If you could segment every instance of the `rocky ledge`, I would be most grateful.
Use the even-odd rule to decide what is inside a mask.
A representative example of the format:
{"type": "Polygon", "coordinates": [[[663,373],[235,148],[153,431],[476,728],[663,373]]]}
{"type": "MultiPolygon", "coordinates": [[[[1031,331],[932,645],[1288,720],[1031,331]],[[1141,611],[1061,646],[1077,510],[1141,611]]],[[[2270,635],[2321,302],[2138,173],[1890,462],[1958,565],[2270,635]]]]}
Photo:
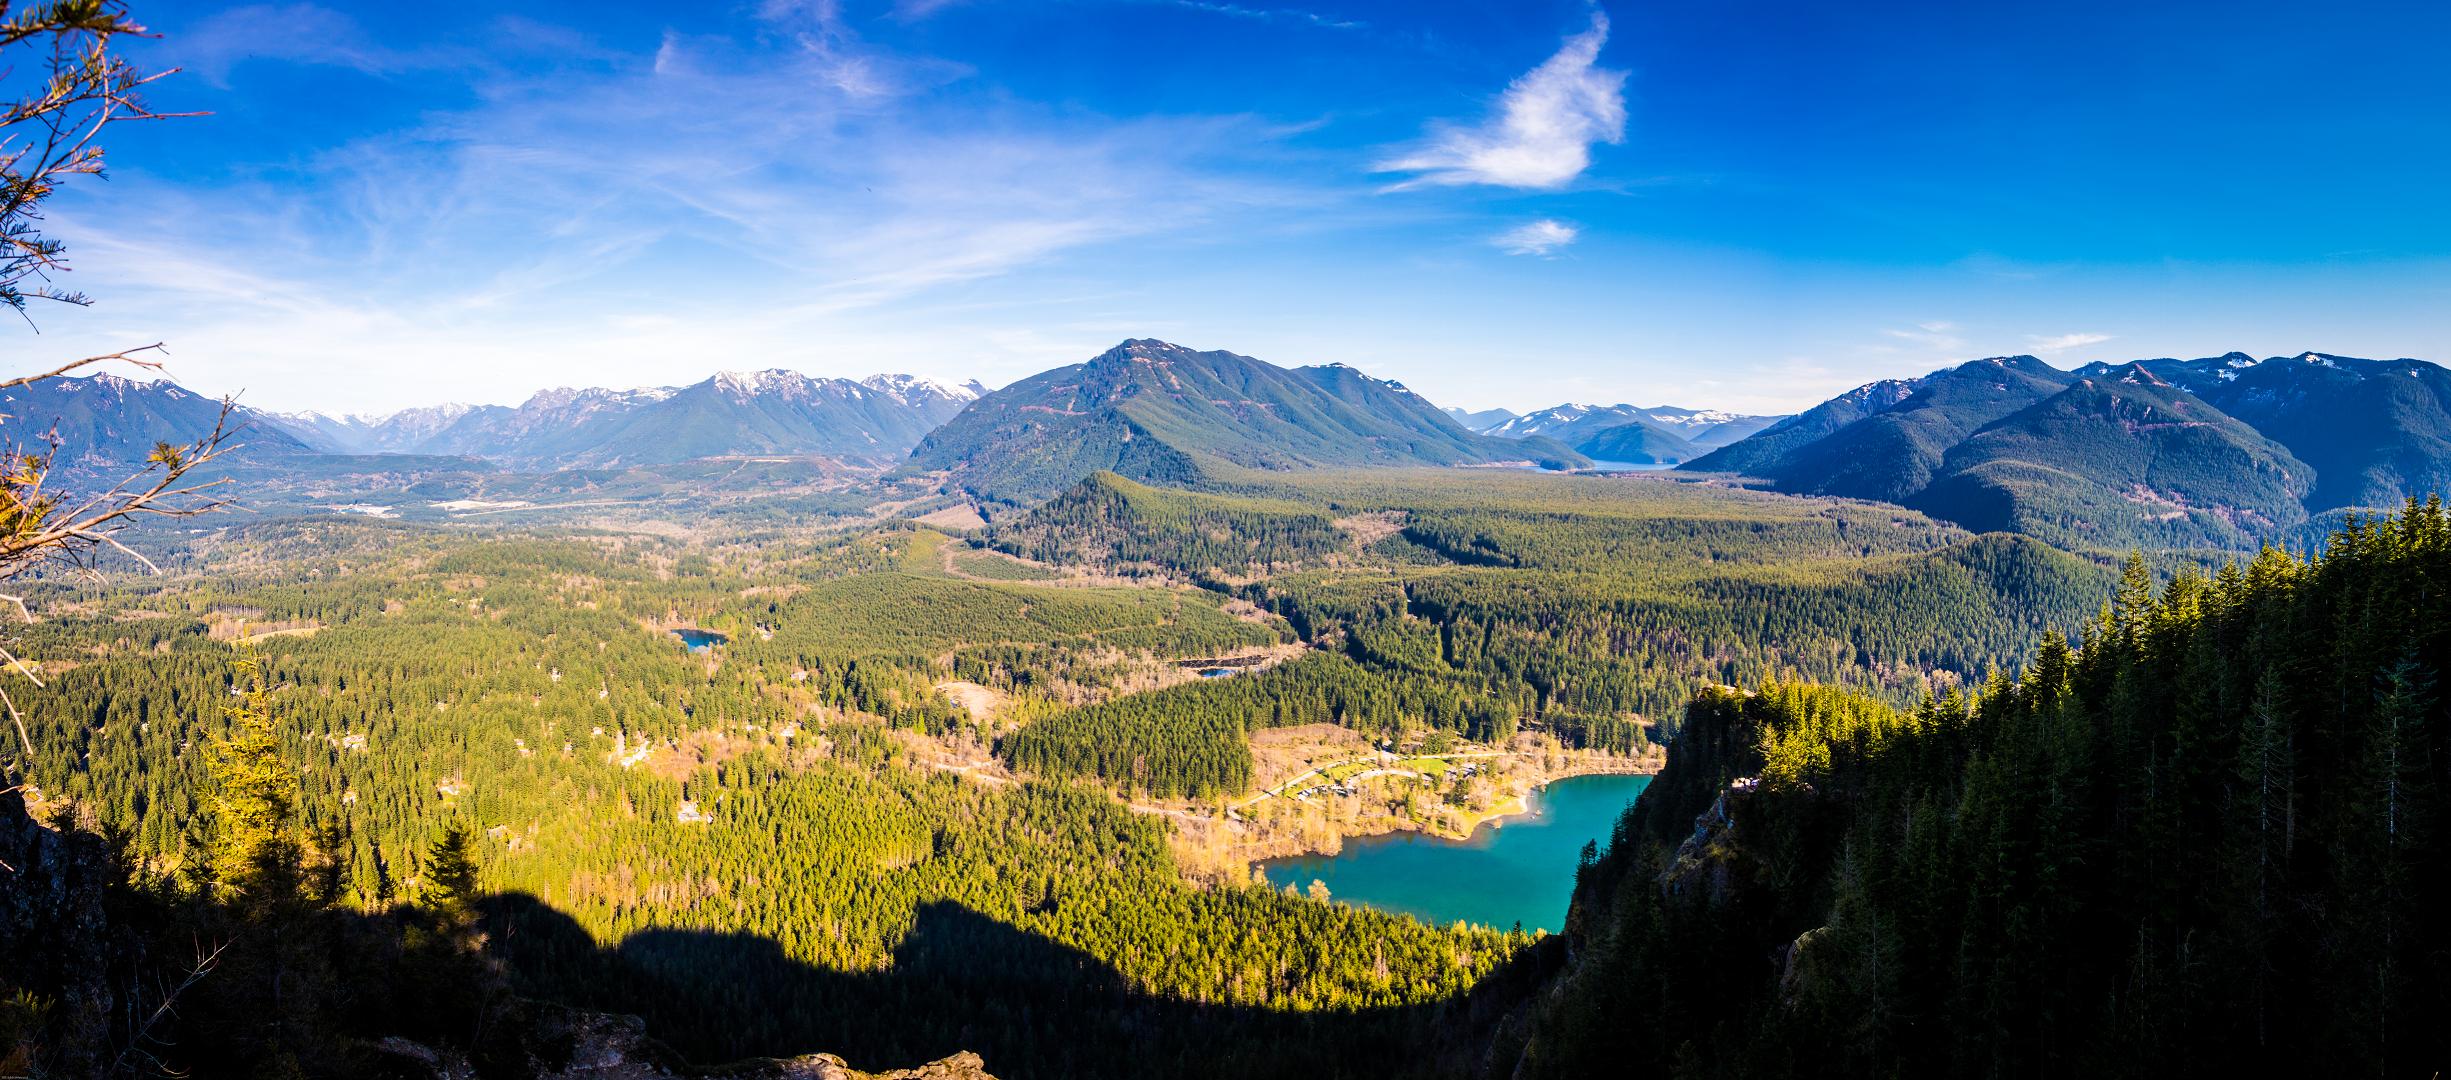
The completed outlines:
{"type": "Polygon", "coordinates": [[[387,1038],[370,1047],[365,1075],[390,1080],[473,1080],[477,1077],[517,1076],[523,1080],[995,1080],[978,1055],[965,1052],[914,1068],[875,1073],[859,1071],[834,1054],[815,1054],[785,1059],[757,1059],[716,1067],[693,1067],[646,1034],[644,1021],[634,1016],[586,1012],[526,1001],[511,1046],[489,1047],[484,1070],[464,1055],[442,1051],[402,1038],[387,1038]]]}

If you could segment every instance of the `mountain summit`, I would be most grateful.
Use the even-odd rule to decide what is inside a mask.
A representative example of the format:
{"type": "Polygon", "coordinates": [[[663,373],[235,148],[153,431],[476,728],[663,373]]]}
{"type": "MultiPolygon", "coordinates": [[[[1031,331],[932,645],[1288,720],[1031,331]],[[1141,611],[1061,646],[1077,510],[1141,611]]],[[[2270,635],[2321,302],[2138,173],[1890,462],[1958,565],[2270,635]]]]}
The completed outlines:
{"type": "Polygon", "coordinates": [[[385,417],[328,417],[312,413],[265,417],[305,443],[330,452],[452,454],[482,457],[524,467],[617,467],[739,455],[817,455],[876,465],[895,463],[929,430],[958,412],[976,394],[910,375],[878,375],[859,380],[813,377],[783,368],[757,371],[725,371],[693,385],[622,390],[557,388],[537,393],[519,407],[451,405],[405,411],[385,417]]]}
{"type": "Polygon", "coordinates": [[[1377,379],[1343,364],[1287,369],[1226,351],[1199,351],[1153,339],[1132,339],[1080,364],[1053,369],[984,396],[920,443],[910,459],[915,469],[949,471],[958,485],[991,500],[1017,504],[1044,498],[1102,469],[1147,482],[1192,481],[1209,464],[1276,470],[1312,467],[1488,464],[1529,459],[1580,465],[1582,458],[1548,441],[1516,442],[1474,434],[1399,383],[1377,379]]]}
{"type": "Polygon", "coordinates": [[[2451,370],[2418,360],[2375,361],[2314,352],[2262,360],[2234,352],[2196,360],[2157,359],[2060,371],[2031,356],[1987,358],[1917,378],[1868,384],[1683,467],[1763,477],[1784,492],[1891,500],[1976,529],[2008,529],[2071,546],[2248,546],[2289,533],[2320,511],[2396,508],[2403,500],[2451,487],[2451,370]]]}
{"type": "Polygon", "coordinates": [[[1600,405],[1568,403],[1505,419],[1480,430],[1485,434],[1509,438],[1545,436],[1602,461],[1655,464],[1672,464],[1693,459],[1709,451],[1740,440],[1783,418],[1668,406],[1644,408],[1628,404],[1600,405]]]}

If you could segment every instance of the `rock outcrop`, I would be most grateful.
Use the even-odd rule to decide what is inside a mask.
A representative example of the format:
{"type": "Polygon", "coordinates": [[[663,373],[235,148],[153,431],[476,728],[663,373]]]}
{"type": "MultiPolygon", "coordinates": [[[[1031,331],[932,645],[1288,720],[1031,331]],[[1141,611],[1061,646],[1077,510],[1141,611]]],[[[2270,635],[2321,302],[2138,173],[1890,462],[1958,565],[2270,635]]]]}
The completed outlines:
{"type": "MultiPolygon", "coordinates": [[[[486,1077],[516,1076],[526,1080],[935,1080],[995,1080],[978,1055],[965,1052],[917,1067],[876,1073],[860,1071],[835,1055],[820,1053],[784,1059],[756,1059],[712,1067],[691,1066],[647,1034],[644,1021],[634,1016],[584,1011],[538,1002],[520,1002],[506,1009],[504,1045],[488,1046],[486,1077]]],[[[367,1074],[400,1080],[474,1080],[481,1072],[469,1058],[397,1037],[384,1039],[370,1048],[367,1074]]]]}

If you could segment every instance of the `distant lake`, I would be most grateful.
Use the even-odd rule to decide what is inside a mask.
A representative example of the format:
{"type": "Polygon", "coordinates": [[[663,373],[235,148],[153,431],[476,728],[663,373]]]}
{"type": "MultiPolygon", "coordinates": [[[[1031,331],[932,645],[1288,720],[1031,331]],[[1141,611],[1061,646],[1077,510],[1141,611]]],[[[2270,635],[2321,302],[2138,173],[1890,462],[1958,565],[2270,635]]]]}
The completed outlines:
{"type": "Polygon", "coordinates": [[[728,636],[709,630],[690,628],[679,628],[672,631],[690,652],[704,652],[712,646],[728,643],[728,636]]]}
{"type": "Polygon", "coordinates": [[[1459,841],[1408,832],[1349,840],[1336,857],[1306,856],[1266,861],[1258,867],[1272,886],[1306,888],[1313,879],[1324,882],[1335,900],[1413,916],[1440,926],[1461,920],[1497,929],[1560,930],[1571,898],[1578,858],[1584,843],[1596,840],[1605,846],[1620,815],[1647,786],[1650,776],[1596,775],[1561,779],[1534,793],[1532,814],[1481,825],[1468,840],[1459,841]]]}
{"type": "Polygon", "coordinates": [[[1675,463],[1638,463],[1593,459],[1591,469],[1597,471],[1665,471],[1676,467],[1675,463]]]}

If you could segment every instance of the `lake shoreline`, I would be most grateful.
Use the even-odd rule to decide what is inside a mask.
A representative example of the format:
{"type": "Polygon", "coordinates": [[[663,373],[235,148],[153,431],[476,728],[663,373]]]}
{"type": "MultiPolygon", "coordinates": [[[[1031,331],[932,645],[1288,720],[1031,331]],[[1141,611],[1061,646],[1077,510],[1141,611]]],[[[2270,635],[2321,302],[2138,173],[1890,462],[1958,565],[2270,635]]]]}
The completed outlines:
{"type": "Polygon", "coordinates": [[[1559,781],[1594,775],[1624,775],[1657,776],[1661,763],[1654,757],[1609,759],[1579,759],[1553,770],[1545,770],[1522,788],[1486,810],[1461,812],[1462,826],[1389,817],[1349,823],[1327,820],[1320,835],[1297,834],[1271,837],[1250,843],[1250,852],[1241,860],[1246,876],[1255,876],[1260,863],[1309,856],[1333,857],[1341,853],[1346,842],[1406,833],[1460,842],[1470,841],[1484,826],[1502,827],[1505,821],[1535,814],[1530,795],[1559,781]]]}
{"type": "Polygon", "coordinates": [[[1542,795],[1480,815],[1473,833],[1461,839],[1445,831],[1390,829],[1374,833],[1336,851],[1278,856],[1251,864],[1251,879],[1272,887],[1305,891],[1324,888],[1326,899],[1415,918],[1435,926],[1463,922],[1493,929],[1560,930],[1582,853],[1589,843],[1607,844],[1620,818],[1657,773],[1622,769],[1593,769],[1555,776],[1538,788],[1542,795]]]}

